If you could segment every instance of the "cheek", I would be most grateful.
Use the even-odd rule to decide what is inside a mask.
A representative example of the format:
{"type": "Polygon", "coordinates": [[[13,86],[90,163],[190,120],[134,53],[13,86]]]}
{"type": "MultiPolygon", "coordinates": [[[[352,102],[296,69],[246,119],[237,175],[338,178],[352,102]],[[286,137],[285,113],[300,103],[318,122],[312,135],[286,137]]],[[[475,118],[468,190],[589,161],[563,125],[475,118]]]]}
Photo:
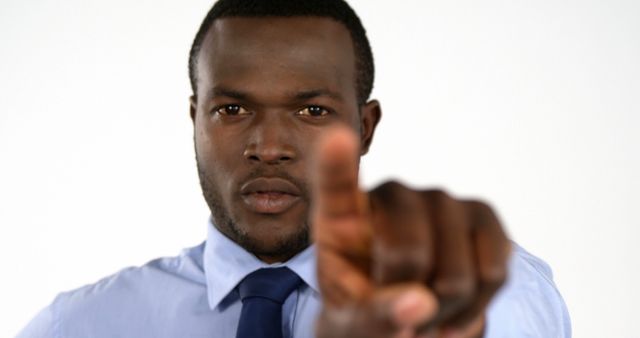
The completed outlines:
{"type": "Polygon", "coordinates": [[[217,181],[216,183],[220,184],[225,182],[225,177],[229,177],[240,165],[239,161],[242,161],[242,145],[237,140],[233,140],[225,134],[225,130],[216,130],[216,128],[196,128],[195,143],[196,141],[196,149],[199,165],[206,171],[209,176],[217,181]]]}

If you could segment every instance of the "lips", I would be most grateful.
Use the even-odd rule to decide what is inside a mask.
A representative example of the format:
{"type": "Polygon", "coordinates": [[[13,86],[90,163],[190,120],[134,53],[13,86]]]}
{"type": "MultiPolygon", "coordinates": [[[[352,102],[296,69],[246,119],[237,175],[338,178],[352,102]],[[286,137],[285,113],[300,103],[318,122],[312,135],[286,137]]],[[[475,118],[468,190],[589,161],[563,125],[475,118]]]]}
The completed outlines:
{"type": "Polygon", "coordinates": [[[286,179],[274,177],[261,177],[249,181],[242,185],[240,191],[244,205],[254,212],[264,214],[277,214],[285,212],[300,200],[300,189],[294,184],[286,179]]]}

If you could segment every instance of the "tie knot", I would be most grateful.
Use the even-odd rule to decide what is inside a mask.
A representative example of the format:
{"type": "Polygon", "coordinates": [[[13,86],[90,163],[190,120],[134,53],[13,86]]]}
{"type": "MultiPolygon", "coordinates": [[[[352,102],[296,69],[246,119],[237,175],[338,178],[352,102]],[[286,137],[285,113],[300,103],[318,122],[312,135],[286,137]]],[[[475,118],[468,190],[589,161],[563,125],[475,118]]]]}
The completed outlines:
{"type": "Polygon", "coordinates": [[[255,271],[248,275],[239,283],[239,291],[243,303],[246,298],[257,297],[266,298],[271,300],[280,304],[284,303],[289,294],[293,291],[300,285],[302,281],[298,275],[285,266],[280,268],[263,268],[255,271]]]}

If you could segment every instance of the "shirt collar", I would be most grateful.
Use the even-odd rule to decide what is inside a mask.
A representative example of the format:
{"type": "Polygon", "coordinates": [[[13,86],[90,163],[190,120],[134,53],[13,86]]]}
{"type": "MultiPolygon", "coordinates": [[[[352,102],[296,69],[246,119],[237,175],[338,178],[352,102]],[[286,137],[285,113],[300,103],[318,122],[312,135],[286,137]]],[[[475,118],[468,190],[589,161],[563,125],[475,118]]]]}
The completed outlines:
{"type": "Polygon", "coordinates": [[[316,272],[315,249],[313,245],[302,251],[285,263],[268,264],[261,261],[255,256],[244,249],[221,233],[217,229],[210,220],[208,224],[208,231],[203,260],[207,287],[208,302],[211,309],[216,308],[219,304],[236,286],[242,279],[252,272],[261,268],[285,266],[293,271],[311,288],[318,294],[319,291],[316,272]]]}

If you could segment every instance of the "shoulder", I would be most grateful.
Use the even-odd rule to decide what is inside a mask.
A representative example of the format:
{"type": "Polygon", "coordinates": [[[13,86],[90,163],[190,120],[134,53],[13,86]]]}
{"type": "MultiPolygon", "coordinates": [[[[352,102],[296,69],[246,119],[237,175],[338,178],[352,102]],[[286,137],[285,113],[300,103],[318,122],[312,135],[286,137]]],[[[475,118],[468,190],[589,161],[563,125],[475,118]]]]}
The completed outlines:
{"type": "Polygon", "coordinates": [[[566,338],[571,337],[571,327],[569,315],[564,301],[553,280],[552,270],[546,262],[528,252],[517,244],[513,243],[513,251],[509,266],[509,278],[490,305],[488,313],[487,336],[491,338],[504,337],[549,337],[566,338]]]}
{"type": "Polygon", "coordinates": [[[92,284],[59,294],[50,305],[43,309],[17,337],[65,337],[82,336],[75,333],[101,332],[113,332],[114,327],[135,325],[136,321],[140,323],[158,319],[149,317],[157,309],[170,307],[176,303],[174,292],[179,291],[187,296],[200,297],[206,291],[202,260],[203,243],[195,247],[186,249],[178,256],[155,259],[141,266],[125,268],[92,284]]]}
{"type": "Polygon", "coordinates": [[[152,294],[155,298],[166,293],[167,288],[193,285],[197,286],[206,284],[202,267],[202,250],[203,244],[195,247],[183,250],[179,256],[157,258],[141,266],[125,268],[114,274],[106,277],[97,282],[59,295],[55,301],[75,306],[90,306],[95,303],[102,306],[117,305],[123,302],[129,303],[133,300],[145,297],[152,294]]]}

